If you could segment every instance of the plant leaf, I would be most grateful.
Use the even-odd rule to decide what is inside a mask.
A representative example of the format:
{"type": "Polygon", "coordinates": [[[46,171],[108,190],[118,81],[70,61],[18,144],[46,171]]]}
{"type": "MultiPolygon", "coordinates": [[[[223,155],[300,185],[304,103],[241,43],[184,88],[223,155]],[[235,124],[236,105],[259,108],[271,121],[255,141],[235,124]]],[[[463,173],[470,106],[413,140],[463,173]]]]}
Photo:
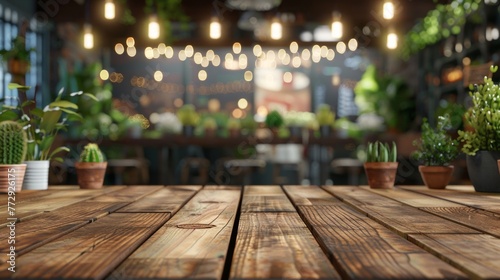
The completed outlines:
{"type": "Polygon", "coordinates": [[[55,101],[49,104],[50,108],[51,107],[69,108],[77,110],[78,108],[79,107],[75,104],[69,101],[63,100],[57,100],[59,101],[55,101]]]}

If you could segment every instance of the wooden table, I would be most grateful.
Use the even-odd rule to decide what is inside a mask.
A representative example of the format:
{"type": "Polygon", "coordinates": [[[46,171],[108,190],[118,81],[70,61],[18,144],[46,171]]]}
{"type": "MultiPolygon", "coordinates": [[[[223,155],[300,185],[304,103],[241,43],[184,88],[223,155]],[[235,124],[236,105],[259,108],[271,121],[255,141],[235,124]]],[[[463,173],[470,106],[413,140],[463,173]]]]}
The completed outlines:
{"type": "Polygon", "coordinates": [[[237,187],[215,186],[116,186],[95,190],[83,190],[70,186],[66,187],[53,187],[46,191],[23,191],[15,195],[15,204],[7,211],[9,196],[5,194],[0,195],[1,212],[0,245],[0,278],[117,279],[163,279],[186,278],[221,279],[382,279],[463,278],[486,279],[500,278],[500,194],[475,193],[470,186],[452,186],[445,190],[430,190],[421,186],[408,186],[385,190],[372,190],[366,187],[330,186],[253,186],[237,187]]]}

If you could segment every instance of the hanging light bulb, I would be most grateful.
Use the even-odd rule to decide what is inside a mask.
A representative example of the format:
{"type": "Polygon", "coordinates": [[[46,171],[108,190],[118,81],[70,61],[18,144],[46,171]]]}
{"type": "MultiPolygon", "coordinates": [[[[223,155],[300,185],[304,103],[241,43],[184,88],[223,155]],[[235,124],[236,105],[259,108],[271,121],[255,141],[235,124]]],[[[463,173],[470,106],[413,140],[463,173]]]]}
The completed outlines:
{"type": "Polygon", "coordinates": [[[114,0],[107,0],[105,1],[104,10],[104,16],[106,19],[110,19],[110,20],[115,18],[115,5],[113,1],[114,0]]]}
{"type": "Polygon", "coordinates": [[[148,37],[151,39],[158,39],[160,35],[160,27],[156,15],[151,15],[150,20],[148,27],[148,37]]]}
{"type": "Polygon", "coordinates": [[[210,38],[213,39],[217,39],[221,38],[221,25],[218,18],[213,16],[210,25],[210,38]]]}
{"type": "Polygon", "coordinates": [[[331,27],[332,36],[334,40],[338,40],[342,38],[343,34],[343,25],[340,19],[341,19],[341,17],[340,13],[336,12],[334,12],[333,15],[333,21],[331,27]]]}
{"type": "Polygon", "coordinates": [[[396,33],[392,31],[387,35],[387,48],[390,49],[396,49],[398,45],[398,37],[396,33]]]}
{"type": "Polygon", "coordinates": [[[271,38],[275,40],[278,40],[282,38],[282,27],[281,23],[278,18],[275,18],[272,23],[271,26],[271,38]]]}
{"type": "Polygon", "coordinates": [[[383,5],[383,18],[389,20],[393,18],[394,16],[394,5],[391,0],[386,0],[383,5]]]}
{"type": "Polygon", "coordinates": [[[85,24],[84,27],[84,40],[83,45],[84,43],[84,48],[88,49],[92,49],[94,45],[94,38],[92,32],[92,28],[90,24],[85,24]]]}

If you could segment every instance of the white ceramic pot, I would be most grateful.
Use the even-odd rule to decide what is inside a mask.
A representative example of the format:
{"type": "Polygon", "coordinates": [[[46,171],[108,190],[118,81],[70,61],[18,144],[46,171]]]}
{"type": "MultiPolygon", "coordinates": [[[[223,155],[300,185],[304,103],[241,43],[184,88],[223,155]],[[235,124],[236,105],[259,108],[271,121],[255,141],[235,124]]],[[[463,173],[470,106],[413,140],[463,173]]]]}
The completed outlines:
{"type": "Polygon", "coordinates": [[[50,161],[46,160],[42,160],[40,161],[24,161],[27,165],[25,176],[22,189],[25,190],[46,190],[48,187],[48,181],[50,161]]]}

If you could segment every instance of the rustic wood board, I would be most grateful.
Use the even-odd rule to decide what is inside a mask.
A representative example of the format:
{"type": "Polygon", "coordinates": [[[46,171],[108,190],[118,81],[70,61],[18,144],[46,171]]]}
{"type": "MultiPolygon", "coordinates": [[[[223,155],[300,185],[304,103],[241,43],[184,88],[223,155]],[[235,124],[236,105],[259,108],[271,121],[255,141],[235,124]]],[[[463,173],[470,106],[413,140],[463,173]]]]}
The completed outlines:
{"type": "Polygon", "coordinates": [[[296,212],[294,207],[286,195],[283,191],[280,186],[244,186],[244,193],[241,210],[243,213],[250,212],[296,212]]]}
{"type": "Polygon", "coordinates": [[[276,213],[241,213],[236,243],[231,266],[230,279],[326,279],[340,279],[340,277],[306,226],[297,213],[286,212],[276,213]]]}
{"type": "Polygon", "coordinates": [[[425,249],[434,253],[442,259],[463,271],[473,279],[499,279],[500,275],[500,239],[485,234],[469,235],[439,234],[433,235],[410,235],[410,240],[418,244],[425,249]]]}
{"type": "Polygon", "coordinates": [[[163,188],[136,201],[117,211],[120,212],[139,212],[150,213],[157,212],[173,213],[177,212],[183,204],[192,197],[195,193],[201,189],[201,186],[195,187],[185,186],[169,186],[163,188]]]}
{"type": "Polygon", "coordinates": [[[451,208],[435,207],[422,208],[422,210],[426,211],[453,221],[492,235],[500,239],[500,215],[496,214],[486,211],[469,207],[460,207],[462,208],[455,207],[451,208]]]}
{"type": "Polygon", "coordinates": [[[133,202],[149,194],[159,190],[163,188],[162,186],[130,186],[118,192],[113,192],[105,195],[99,196],[89,200],[93,202],[133,202]]]}
{"type": "Polygon", "coordinates": [[[110,279],[119,279],[124,275],[131,278],[142,279],[181,278],[189,278],[220,279],[222,275],[241,195],[241,188],[234,188],[230,190],[210,190],[204,189],[200,191],[185,205],[162,227],[129,257],[110,275],[110,279]]]}
{"type": "MultiPolygon", "coordinates": [[[[16,223],[16,249],[18,256],[43,245],[65,234],[83,226],[99,218],[103,217],[116,210],[126,205],[126,203],[120,202],[108,203],[110,202],[90,202],[84,201],[71,205],[46,213],[28,221],[16,223]]],[[[7,242],[0,242],[0,260],[2,260],[9,248],[7,242]]],[[[0,230],[0,235],[8,236],[9,232],[9,227],[2,227],[0,230]]]]}
{"type": "Polygon", "coordinates": [[[346,206],[320,205],[322,206],[298,206],[299,210],[306,221],[312,228],[313,232],[342,277],[362,279],[387,279],[392,278],[396,279],[451,278],[467,278],[462,273],[429,253],[367,217],[346,206]]]}
{"type": "MultiPolygon", "coordinates": [[[[472,207],[486,210],[491,211],[496,213],[500,213],[500,194],[485,193],[465,191],[446,190],[434,190],[426,188],[418,188],[411,186],[413,187],[402,187],[403,189],[410,190],[416,192],[425,196],[435,197],[440,199],[454,202],[460,204],[472,207]]],[[[426,207],[442,206],[440,205],[435,205],[433,206],[428,206],[426,207]]]]}
{"type": "MultiPolygon", "coordinates": [[[[362,188],[358,188],[353,191],[348,188],[334,188],[334,194],[342,198],[344,202],[385,226],[393,230],[403,237],[413,233],[458,233],[462,234],[471,233],[480,233],[470,228],[450,221],[429,213],[393,200],[362,188]]],[[[451,207],[451,209],[461,207],[451,207]]]]}
{"type": "Polygon", "coordinates": [[[322,189],[316,186],[284,186],[283,188],[295,205],[329,205],[336,204],[340,202],[340,200],[336,198],[329,193],[322,189]]]}
{"type": "MultiPolygon", "coordinates": [[[[116,191],[121,189],[124,187],[107,187],[102,189],[92,190],[81,189],[61,190],[56,190],[38,191],[40,197],[35,197],[28,200],[20,199],[16,193],[16,198],[15,217],[20,221],[25,221],[45,212],[52,211],[59,208],[91,198],[116,191]]],[[[5,225],[4,221],[9,217],[7,211],[2,211],[0,214],[0,225],[5,225]]]]}
{"type": "MultiPolygon", "coordinates": [[[[168,219],[169,214],[165,213],[114,213],[93,223],[87,225],[60,238],[17,258],[17,272],[12,275],[10,271],[6,270],[8,264],[2,263],[0,267],[0,277],[12,276],[25,279],[41,279],[45,278],[60,279],[100,279],[106,276],[128,256],[168,219]]],[[[141,269],[147,270],[147,266],[141,269]]]]}

